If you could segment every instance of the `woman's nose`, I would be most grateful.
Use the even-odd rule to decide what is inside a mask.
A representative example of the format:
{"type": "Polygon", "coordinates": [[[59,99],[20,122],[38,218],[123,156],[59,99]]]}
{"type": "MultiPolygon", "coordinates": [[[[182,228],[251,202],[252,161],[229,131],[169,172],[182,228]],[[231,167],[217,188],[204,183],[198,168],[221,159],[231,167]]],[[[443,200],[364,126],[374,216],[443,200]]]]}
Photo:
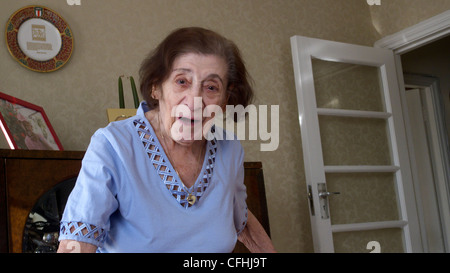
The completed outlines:
{"type": "Polygon", "coordinates": [[[197,87],[193,86],[192,87],[188,92],[187,92],[184,100],[184,104],[188,106],[191,111],[196,111],[202,108],[202,102],[201,89],[197,87]]]}

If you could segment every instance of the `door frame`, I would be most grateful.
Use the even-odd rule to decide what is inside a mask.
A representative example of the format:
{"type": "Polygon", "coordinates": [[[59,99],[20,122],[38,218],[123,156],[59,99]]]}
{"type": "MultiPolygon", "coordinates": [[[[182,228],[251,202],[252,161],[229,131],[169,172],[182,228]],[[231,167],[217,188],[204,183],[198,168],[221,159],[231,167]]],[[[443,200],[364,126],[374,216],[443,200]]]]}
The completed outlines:
{"type": "MultiPolygon", "coordinates": [[[[450,10],[442,13],[391,35],[385,37],[375,42],[373,47],[389,49],[394,52],[396,65],[397,74],[399,82],[400,97],[404,117],[408,115],[407,110],[405,79],[403,73],[401,59],[401,55],[413,50],[419,48],[442,38],[450,35],[450,10]]],[[[411,132],[406,125],[407,131],[406,133],[409,143],[411,138],[411,132]]],[[[412,172],[413,184],[417,184],[417,175],[412,172]]],[[[447,185],[447,200],[450,199],[449,185],[447,185]]],[[[412,164],[415,160],[413,154],[410,154],[412,164]]],[[[447,239],[446,246],[448,246],[448,237],[447,239]]]]}
{"type": "Polygon", "coordinates": [[[375,42],[373,47],[389,49],[393,50],[395,55],[401,55],[408,52],[444,37],[450,35],[450,10],[442,13],[391,35],[389,35],[375,42]]]}
{"type": "MultiPolygon", "coordinates": [[[[438,207],[438,212],[440,219],[440,224],[442,232],[444,251],[450,253],[450,185],[446,182],[450,181],[450,158],[449,154],[450,148],[448,140],[447,127],[444,120],[445,116],[444,108],[437,78],[421,75],[409,74],[405,74],[405,87],[421,89],[425,112],[429,125],[426,134],[429,134],[429,146],[431,161],[440,162],[437,166],[433,167],[434,184],[434,188],[436,192],[436,200],[438,207]]],[[[419,213],[419,218],[421,229],[422,240],[424,244],[424,251],[428,253],[428,240],[422,210],[421,198],[418,194],[416,201],[419,213]]],[[[411,166],[417,166],[415,156],[413,141],[409,119],[405,119],[405,125],[409,152],[411,155],[411,166]]],[[[419,192],[419,184],[416,168],[412,167],[415,192],[419,192]]]]}

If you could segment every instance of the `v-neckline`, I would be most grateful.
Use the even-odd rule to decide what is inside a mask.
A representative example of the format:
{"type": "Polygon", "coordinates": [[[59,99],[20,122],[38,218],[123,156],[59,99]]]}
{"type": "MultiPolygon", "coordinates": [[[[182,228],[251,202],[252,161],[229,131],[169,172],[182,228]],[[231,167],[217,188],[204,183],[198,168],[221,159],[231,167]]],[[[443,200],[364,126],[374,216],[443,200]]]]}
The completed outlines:
{"type": "Polygon", "coordinates": [[[163,153],[162,153],[166,162],[169,167],[175,174],[181,185],[189,192],[198,184],[200,180],[203,176],[202,174],[204,173],[205,164],[207,160],[207,156],[208,152],[209,144],[210,143],[206,142],[205,155],[203,156],[202,165],[200,171],[197,176],[194,183],[193,183],[191,187],[187,187],[184,183],[180,176],[178,171],[176,170],[171,161],[167,153],[164,149],[162,143],[160,142],[158,137],[152,127],[151,126],[150,130],[155,139],[158,146],[163,153]]]}
{"type": "Polygon", "coordinates": [[[152,165],[168,191],[178,202],[183,208],[189,208],[196,205],[200,200],[210,183],[213,172],[215,160],[215,155],[217,148],[217,141],[214,139],[206,143],[206,149],[201,170],[192,186],[188,188],[182,181],[169,159],[153,129],[153,128],[146,118],[145,119],[141,117],[141,118],[134,120],[134,125],[137,131],[137,133],[143,145],[152,165]],[[188,198],[194,195],[196,201],[192,204],[188,198]]]}

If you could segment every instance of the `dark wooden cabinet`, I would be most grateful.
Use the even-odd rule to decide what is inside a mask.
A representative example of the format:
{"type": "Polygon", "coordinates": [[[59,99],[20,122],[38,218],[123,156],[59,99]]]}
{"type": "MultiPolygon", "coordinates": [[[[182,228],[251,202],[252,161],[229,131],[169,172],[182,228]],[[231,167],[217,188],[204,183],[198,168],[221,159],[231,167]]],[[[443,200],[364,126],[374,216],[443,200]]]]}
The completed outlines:
{"type": "MultiPolygon", "coordinates": [[[[22,252],[24,231],[25,225],[30,212],[40,197],[61,182],[66,181],[77,176],[81,167],[81,161],[85,152],[77,151],[39,151],[17,150],[0,150],[0,252],[22,252]]],[[[245,182],[248,194],[247,201],[248,207],[259,220],[269,234],[269,223],[268,219],[262,167],[261,162],[245,162],[245,182]]],[[[247,252],[246,248],[238,242],[234,252],[247,252]]]]}
{"type": "Polygon", "coordinates": [[[0,252],[22,252],[22,244],[23,232],[27,218],[34,205],[41,196],[57,184],[63,181],[77,176],[81,166],[81,162],[84,152],[57,151],[39,151],[17,150],[0,150],[0,252]]]}

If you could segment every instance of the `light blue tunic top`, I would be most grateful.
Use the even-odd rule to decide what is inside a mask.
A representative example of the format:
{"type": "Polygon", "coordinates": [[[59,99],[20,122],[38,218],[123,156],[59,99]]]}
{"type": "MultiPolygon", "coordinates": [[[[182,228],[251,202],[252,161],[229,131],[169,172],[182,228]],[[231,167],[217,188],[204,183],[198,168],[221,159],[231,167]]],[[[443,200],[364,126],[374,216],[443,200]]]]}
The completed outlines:
{"type": "Polygon", "coordinates": [[[60,240],[73,240],[90,243],[98,246],[97,252],[231,252],[235,245],[237,236],[244,228],[247,220],[246,189],[244,183],[244,153],[239,140],[212,140],[207,142],[207,148],[202,170],[195,184],[189,190],[184,186],[163,150],[150,124],[143,114],[149,109],[144,101],[140,106],[136,116],[125,120],[111,123],[105,128],[99,129],[93,136],[82,163],[82,167],[75,186],[67,202],[61,222],[60,240]],[[196,201],[192,206],[188,201],[188,194],[196,195],[196,201]]]}

